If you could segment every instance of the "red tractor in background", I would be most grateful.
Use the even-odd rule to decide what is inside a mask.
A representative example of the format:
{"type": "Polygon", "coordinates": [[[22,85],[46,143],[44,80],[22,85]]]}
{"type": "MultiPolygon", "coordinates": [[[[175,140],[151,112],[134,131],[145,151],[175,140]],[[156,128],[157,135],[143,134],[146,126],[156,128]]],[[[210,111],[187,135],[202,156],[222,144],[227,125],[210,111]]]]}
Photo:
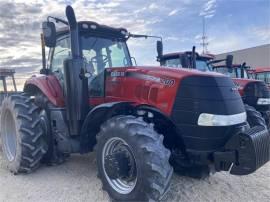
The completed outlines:
{"type": "Polygon", "coordinates": [[[257,67],[254,69],[249,69],[248,71],[249,75],[258,80],[264,81],[267,85],[270,90],[270,67],[257,67]]]}
{"type": "Polygon", "coordinates": [[[158,201],[163,197],[169,187],[174,167],[193,172],[207,174],[211,171],[228,171],[232,174],[243,175],[252,173],[269,161],[269,152],[270,138],[265,126],[258,125],[250,128],[246,121],[246,112],[240,96],[231,79],[221,74],[210,72],[205,73],[201,71],[158,67],[133,66],[126,42],[130,37],[140,37],[140,35],[129,34],[125,28],[115,28],[88,21],[77,22],[73,9],[69,5],[66,9],[67,21],[49,16],[43,24],[42,46],[43,66],[39,75],[33,76],[25,82],[23,93],[6,97],[3,101],[0,119],[3,153],[10,171],[16,174],[33,172],[41,163],[54,164],[61,163],[72,153],[89,153],[95,148],[97,161],[98,175],[102,182],[104,190],[108,192],[111,198],[117,201],[158,201]],[[45,45],[50,48],[48,61],[45,60],[45,45]],[[54,21],[66,24],[61,28],[56,28],[54,21]]]}
{"type": "Polygon", "coordinates": [[[215,59],[214,55],[210,54],[204,54],[200,55],[196,53],[194,47],[194,50],[185,52],[165,54],[159,57],[160,64],[163,66],[168,66],[195,69],[205,72],[211,71],[215,71],[226,75],[231,77],[237,88],[242,98],[246,108],[247,114],[253,114],[259,117],[256,121],[248,116],[248,121],[251,126],[258,125],[256,124],[264,125],[266,124],[269,130],[270,124],[270,92],[265,83],[258,80],[254,80],[248,72],[249,68],[245,63],[241,64],[228,64],[227,60],[232,60],[232,56],[228,55],[226,59],[214,60],[215,59]],[[222,62],[226,62],[226,64],[220,65],[215,65],[222,62]]]}

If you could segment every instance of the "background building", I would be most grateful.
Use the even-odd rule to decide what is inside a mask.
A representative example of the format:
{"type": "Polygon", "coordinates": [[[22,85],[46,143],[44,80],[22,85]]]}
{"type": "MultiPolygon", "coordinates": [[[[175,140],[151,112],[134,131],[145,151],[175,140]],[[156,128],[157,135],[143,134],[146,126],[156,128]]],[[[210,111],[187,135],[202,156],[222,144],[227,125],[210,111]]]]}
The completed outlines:
{"type": "Polygon", "coordinates": [[[226,55],[231,54],[234,56],[234,63],[236,64],[240,64],[244,62],[246,62],[247,66],[256,67],[269,67],[270,69],[270,44],[265,44],[267,45],[263,45],[245,49],[229,52],[216,55],[216,59],[221,59],[226,57],[226,55]]]}

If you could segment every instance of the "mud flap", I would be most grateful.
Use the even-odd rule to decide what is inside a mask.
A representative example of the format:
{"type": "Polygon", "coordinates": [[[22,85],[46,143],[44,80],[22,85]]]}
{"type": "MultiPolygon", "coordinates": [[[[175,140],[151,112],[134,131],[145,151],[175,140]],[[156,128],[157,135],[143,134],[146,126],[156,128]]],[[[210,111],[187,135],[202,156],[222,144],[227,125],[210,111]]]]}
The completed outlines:
{"type": "Polygon", "coordinates": [[[258,169],[270,160],[270,136],[268,130],[261,126],[256,126],[245,131],[237,134],[232,137],[227,143],[225,147],[226,150],[235,151],[236,156],[235,161],[232,165],[231,170],[230,168],[230,173],[234,175],[246,175],[252,173],[258,169]]]}

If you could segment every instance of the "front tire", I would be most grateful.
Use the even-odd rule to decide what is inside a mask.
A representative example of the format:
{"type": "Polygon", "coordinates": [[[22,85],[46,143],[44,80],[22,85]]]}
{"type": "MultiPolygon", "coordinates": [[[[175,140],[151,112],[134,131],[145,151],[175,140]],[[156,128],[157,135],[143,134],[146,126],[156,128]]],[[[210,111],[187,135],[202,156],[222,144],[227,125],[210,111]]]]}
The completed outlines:
{"type": "Polygon", "coordinates": [[[109,193],[110,197],[117,201],[159,201],[168,189],[172,175],[173,170],[169,163],[170,151],[163,146],[163,136],[154,131],[153,126],[144,122],[141,118],[137,118],[133,116],[116,116],[107,121],[106,123],[101,126],[101,130],[97,137],[97,143],[96,147],[98,170],[98,175],[103,184],[103,189],[109,193]]]}
{"type": "Polygon", "coordinates": [[[39,111],[37,106],[33,104],[32,100],[27,96],[22,94],[18,94],[7,97],[3,100],[2,105],[0,119],[0,129],[2,144],[3,153],[10,171],[15,174],[20,173],[28,173],[33,171],[38,167],[43,156],[47,150],[47,145],[44,139],[42,131],[40,127],[39,111]]]}

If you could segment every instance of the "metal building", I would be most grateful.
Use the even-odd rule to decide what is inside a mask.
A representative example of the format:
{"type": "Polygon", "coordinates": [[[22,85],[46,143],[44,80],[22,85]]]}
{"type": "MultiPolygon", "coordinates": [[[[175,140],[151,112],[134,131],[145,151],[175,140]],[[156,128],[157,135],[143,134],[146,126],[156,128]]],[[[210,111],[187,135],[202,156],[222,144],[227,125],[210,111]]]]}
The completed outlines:
{"type": "Polygon", "coordinates": [[[240,64],[244,62],[246,62],[247,65],[253,67],[253,68],[258,67],[269,67],[270,69],[270,44],[265,44],[267,45],[263,45],[249,48],[240,50],[238,50],[226,53],[218,54],[216,55],[216,59],[221,59],[226,57],[226,55],[231,54],[234,56],[234,63],[236,64],[240,64]]]}

